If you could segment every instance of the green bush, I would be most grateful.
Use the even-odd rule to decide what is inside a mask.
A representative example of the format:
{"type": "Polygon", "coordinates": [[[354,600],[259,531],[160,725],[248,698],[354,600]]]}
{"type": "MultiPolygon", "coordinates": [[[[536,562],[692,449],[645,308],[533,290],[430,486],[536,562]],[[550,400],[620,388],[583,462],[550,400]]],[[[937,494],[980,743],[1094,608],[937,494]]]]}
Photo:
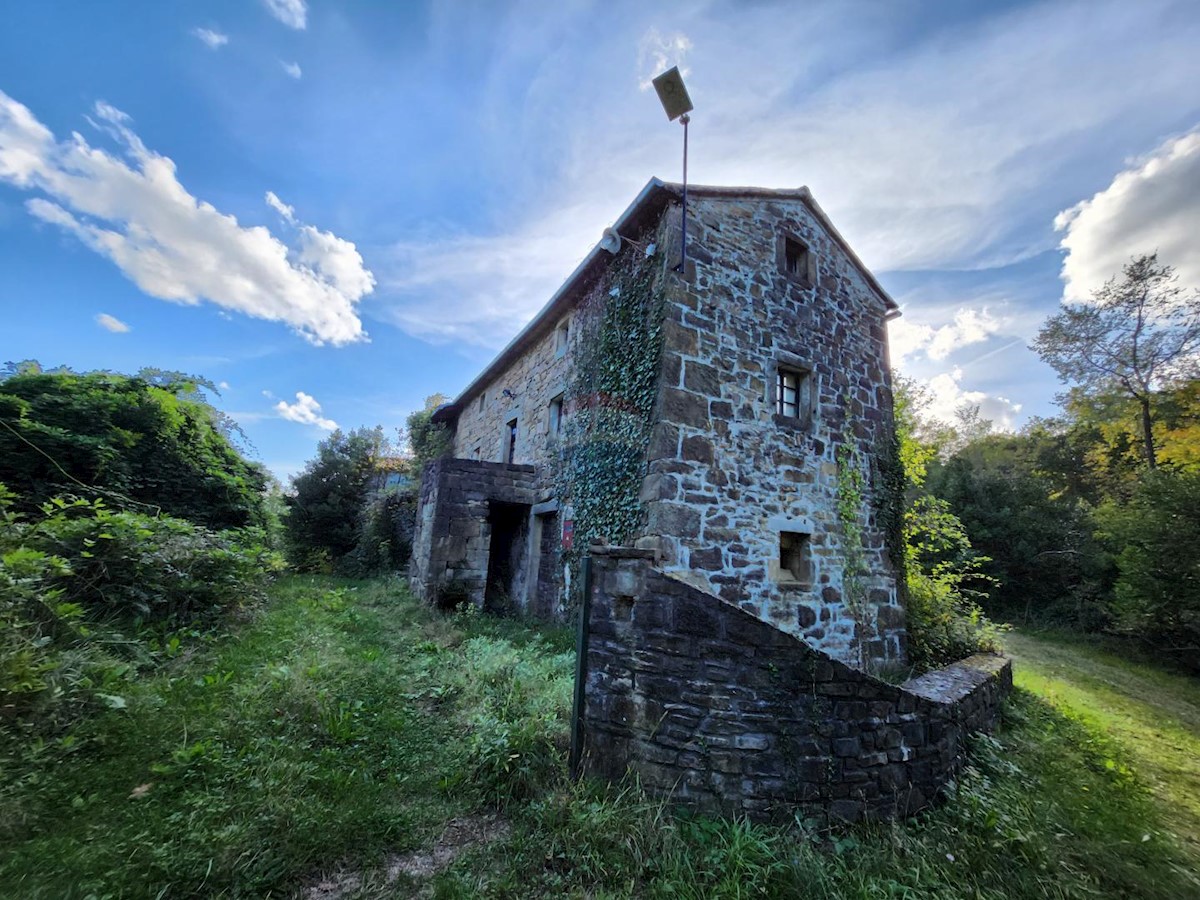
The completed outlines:
{"type": "Polygon", "coordinates": [[[1002,629],[985,616],[978,603],[983,594],[970,585],[986,585],[992,581],[979,570],[988,559],[975,553],[960,520],[952,513],[945,501],[924,495],[911,503],[905,513],[906,563],[906,619],[910,662],[920,670],[942,666],[982,651],[999,652],[1002,629]]]}
{"type": "Polygon", "coordinates": [[[34,515],[41,504],[66,493],[92,498],[104,497],[109,505],[184,518],[218,530],[267,524],[263,495],[269,478],[264,468],[243,458],[229,438],[237,433],[236,425],[207,402],[200,388],[213,386],[198,378],[177,373],[145,372],[137,378],[106,372],[41,372],[33,368],[0,380],[0,480],[17,493],[16,506],[25,515],[34,515]]]}
{"type": "Polygon", "coordinates": [[[108,509],[102,501],[56,498],[43,505],[39,518],[30,522],[15,509],[16,496],[0,484],[0,717],[45,724],[93,701],[118,705],[121,698],[104,691],[129,666],[120,657],[141,662],[150,657],[146,646],[138,641],[148,627],[163,632],[206,620],[258,597],[271,573],[282,567],[278,555],[265,547],[260,530],[214,532],[182,520],[108,509]]]}
{"type": "Polygon", "coordinates": [[[342,560],[339,568],[343,573],[352,577],[364,577],[398,571],[408,563],[411,553],[416,517],[417,498],[415,492],[397,487],[389,487],[368,494],[361,510],[357,545],[352,552],[342,560]]]}
{"type": "Polygon", "coordinates": [[[1108,503],[1098,511],[1102,538],[1108,540],[1117,554],[1118,577],[1112,606],[1118,631],[1150,643],[1159,650],[1195,667],[1200,656],[1200,556],[1196,555],[1200,540],[1200,474],[1160,470],[1145,473],[1126,504],[1108,503]]]}

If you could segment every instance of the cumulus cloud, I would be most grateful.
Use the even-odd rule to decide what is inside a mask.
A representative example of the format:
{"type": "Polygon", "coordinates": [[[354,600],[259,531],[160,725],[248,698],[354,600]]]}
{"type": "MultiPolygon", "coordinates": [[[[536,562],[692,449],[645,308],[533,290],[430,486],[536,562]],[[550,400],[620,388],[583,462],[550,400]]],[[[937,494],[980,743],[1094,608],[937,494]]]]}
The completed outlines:
{"type": "Polygon", "coordinates": [[[1109,279],[1118,275],[1131,257],[1157,251],[1161,262],[1174,266],[1185,286],[1200,286],[1200,151],[1200,130],[1167,141],[1119,173],[1107,188],[1057,215],[1054,228],[1065,233],[1060,246],[1067,251],[1061,271],[1065,301],[1085,301],[1109,279]]]}
{"type": "Polygon", "coordinates": [[[95,320],[98,325],[107,330],[114,333],[126,333],[131,330],[129,325],[115,317],[106,313],[100,313],[95,316],[95,320]]]}
{"type": "Polygon", "coordinates": [[[336,422],[321,415],[321,404],[310,395],[299,390],[296,394],[296,402],[291,404],[281,400],[274,407],[281,418],[302,424],[313,425],[324,430],[331,431],[335,430],[338,426],[336,422]]]}
{"type": "Polygon", "coordinates": [[[305,0],[263,0],[265,6],[272,16],[285,25],[293,29],[302,30],[306,28],[307,9],[305,0]]]}
{"type": "Polygon", "coordinates": [[[366,339],[356,304],[374,288],[374,278],[353,243],[296,220],[289,206],[285,222],[297,239],[287,245],[263,226],[244,227],[233,217],[192,196],[178,180],[174,161],[147,149],[130,127],[130,117],[102,101],[95,104],[93,123],[118,141],[123,157],[92,146],[78,133],[61,142],[21,104],[0,91],[0,181],[44,194],[26,201],[28,213],[77,237],[88,247],[112,260],[144,293],[182,305],[196,305],[206,299],[224,310],[287,324],[312,343],[341,345],[366,339]]]}
{"type": "Polygon", "coordinates": [[[288,76],[296,80],[300,80],[302,77],[302,70],[298,63],[292,62],[285,62],[281,61],[281,67],[288,76]]]}
{"type": "Polygon", "coordinates": [[[215,50],[229,43],[229,36],[211,29],[197,27],[193,29],[191,34],[211,49],[215,50]]]}
{"type": "Polygon", "coordinates": [[[889,342],[893,363],[899,365],[908,359],[923,353],[928,359],[939,361],[944,360],[957,350],[986,340],[1001,331],[1005,325],[1004,321],[995,318],[986,307],[981,309],[961,308],[955,312],[952,321],[937,327],[910,321],[907,316],[889,322],[889,342]]]}
{"type": "Polygon", "coordinates": [[[982,391],[963,389],[963,369],[956,367],[950,371],[939,374],[925,381],[930,393],[930,403],[925,413],[932,418],[948,423],[954,423],[960,410],[978,406],[982,417],[993,422],[998,429],[1009,431],[1015,429],[1022,406],[1002,396],[990,395],[982,391]]]}

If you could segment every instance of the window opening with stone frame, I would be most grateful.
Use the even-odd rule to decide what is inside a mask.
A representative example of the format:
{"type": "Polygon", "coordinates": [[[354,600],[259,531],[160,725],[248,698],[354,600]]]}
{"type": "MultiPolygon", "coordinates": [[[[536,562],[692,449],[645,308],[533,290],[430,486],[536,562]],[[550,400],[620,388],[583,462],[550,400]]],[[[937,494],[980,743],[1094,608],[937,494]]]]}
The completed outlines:
{"type": "Polygon", "coordinates": [[[555,436],[560,435],[563,419],[563,395],[559,394],[549,402],[548,411],[548,431],[550,435],[555,436]]]}
{"type": "Polygon", "coordinates": [[[555,357],[561,357],[566,353],[569,342],[569,320],[563,320],[557,327],[555,333],[555,357]]]}
{"type": "Polygon", "coordinates": [[[797,238],[790,236],[783,238],[783,247],[779,259],[779,263],[785,275],[805,286],[810,287],[814,285],[816,280],[816,268],[814,255],[808,246],[797,238]]]}
{"type": "Polygon", "coordinates": [[[812,584],[811,535],[803,532],[781,531],[779,539],[779,575],[781,581],[812,584]]]}
{"type": "Polygon", "coordinates": [[[805,370],[778,365],[776,372],[776,413],[784,417],[798,419],[807,419],[810,411],[811,373],[805,370]]]}
{"type": "Polygon", "coordinates": [[[486,392],[480,394],[479,400],[478,409],[481,413],[485,408],[486,396],[486,392]]]}
{"type": "Polygon", "coordinates": [[[509,464],[514,463],[518,429],[518,420],[514,418],[506,422],[506,445],[504,461],[509,464]]]}

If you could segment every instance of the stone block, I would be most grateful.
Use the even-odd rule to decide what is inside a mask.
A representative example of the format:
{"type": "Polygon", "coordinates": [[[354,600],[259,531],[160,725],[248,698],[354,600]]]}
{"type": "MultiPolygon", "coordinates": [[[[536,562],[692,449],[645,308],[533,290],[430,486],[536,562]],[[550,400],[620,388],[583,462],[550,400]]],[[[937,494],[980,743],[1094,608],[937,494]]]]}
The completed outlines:
{"type": "Polygon", "coordinates": [[[706,430],[708,426],[708,398],[702,395],[674,388],[664,388],[662,392],[661,416],[664,421],[706,430]]]}

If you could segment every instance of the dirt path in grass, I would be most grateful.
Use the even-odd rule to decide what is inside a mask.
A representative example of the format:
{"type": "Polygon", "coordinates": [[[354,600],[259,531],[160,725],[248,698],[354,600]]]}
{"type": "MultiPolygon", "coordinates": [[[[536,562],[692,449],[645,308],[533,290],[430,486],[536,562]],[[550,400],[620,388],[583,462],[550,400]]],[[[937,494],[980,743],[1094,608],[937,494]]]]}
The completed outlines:
{"type": "Polygon", "coordinates": [[[1139,774],[1146,780],[1163,809],[1164,820],[1200,863],[1200,681],[1154,669],[1089,646],[1014,632],[1005,640],[1014,661],[1015,684],[1038,694],[1067,714],[1096,724],[1127,748],[1139,774]]]}

